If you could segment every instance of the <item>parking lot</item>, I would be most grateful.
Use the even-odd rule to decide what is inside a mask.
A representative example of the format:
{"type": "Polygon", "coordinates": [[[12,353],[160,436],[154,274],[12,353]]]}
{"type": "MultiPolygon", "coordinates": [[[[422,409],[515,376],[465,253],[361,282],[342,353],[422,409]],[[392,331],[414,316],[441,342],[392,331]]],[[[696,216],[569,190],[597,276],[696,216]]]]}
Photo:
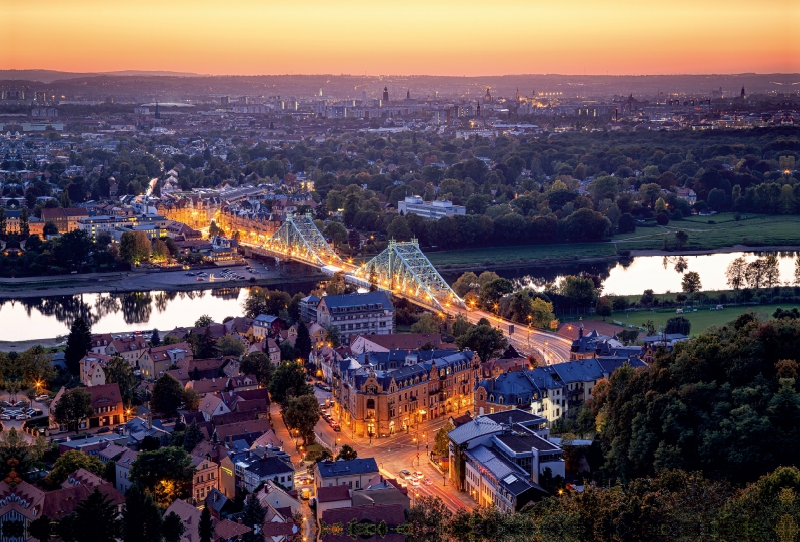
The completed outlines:
{"type": "MultiPolygon", "coordinates": [[[[29,401],[25,400],[18,400],[14,401],[14,398],[0,400],[0,420],[5,421],[24,421],[30,418],[40,416],[46,413],[40,408],[33,407],[29,401]]],[[[41,402],[50,398],[46,394],[36,398],[34,401],[41,402]]]]}

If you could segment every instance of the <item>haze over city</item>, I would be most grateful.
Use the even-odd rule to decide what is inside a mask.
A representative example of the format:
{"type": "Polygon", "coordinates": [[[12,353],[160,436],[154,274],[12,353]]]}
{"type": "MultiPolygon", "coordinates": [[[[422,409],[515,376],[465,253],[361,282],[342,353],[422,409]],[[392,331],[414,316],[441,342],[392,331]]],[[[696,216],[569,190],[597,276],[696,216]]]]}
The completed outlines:
{"type": "Polygon", "coordinates": [[[663,3],[573,0],[545,4],[514,0],[495,5],[481,0],[340,1],[300,0],[294,2],[187,0],[165,2],[80,0],[66,2],[47,0],[35,2],[5,2],[1,9],[7,30],[0,68],[96,72],[128,70],[164,71],[235,75],[321,73],[476,76],[525,73],[594,74],[800,73],[800,40],[792,30],[800,23],[800,6],[789,0],[693,2],[686,0],[663,3]],[[70,29],[67,36],[57,32],[38,32],[31,37],[27,25],[35,21],[70,29]]]}

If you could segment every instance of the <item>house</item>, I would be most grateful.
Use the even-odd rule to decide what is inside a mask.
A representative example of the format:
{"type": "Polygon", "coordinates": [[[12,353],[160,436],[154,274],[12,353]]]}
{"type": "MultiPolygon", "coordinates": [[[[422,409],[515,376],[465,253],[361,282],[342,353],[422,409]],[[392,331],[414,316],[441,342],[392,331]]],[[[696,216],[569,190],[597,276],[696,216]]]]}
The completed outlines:
{"type": "Polygon", "coordinates": [[[56,226],[60,234],[68,233],[78,228],[79,223],[79,219],[89,217],[88,212],[86,208],[80,207],[68,207],[66,208],[58,207],[56,208],[43,208],[41,218],[44,223],[53,222],[56,226]]]}
{"type": "Polygon", "coordinates": [[[285,325],[279,317],[262,314],[256,317],[253,321],[252,328],[252,336],[257,340],[262,340],[266,338],[272,338],[277,337],[282,330],[285,329],[285,325]]]}
{"type": "Polygon", "coordinates": [[[198,392],[200,395],[218,393],[227,390],[228,380],[227,378],[213,378],[211,379],[194,380],[186,383],[186,389],[191,388],[198,392]]]}
{"type": "Polygon", "coordinates": [[[272,428],[268,419],[263,418],[244,422],[234,423],[218,426],[214,430],[214,436],[219,442],[227,444],[236,440],[244,440],[248,442],[248,446],[256,439],[272,428]]]}
{"type": "Polygon", "coordinates": [[[369,480],[379,473],[377,464],[374,458],[359,458],[349,461],[335,461],[337,462],[326,461],[320,462],[314,465],[316,487],[346,485],[351,489],[362,489],[369,480]]]}
{"type": "Polygon", "coordinates": [[[199,542],[200,539],[198,529],[200,520],[201,512],[198,508],[181,499],[176,499],[167,509],[164,513],[164,516],[174,512],[181,518],[185,530],[181,537],[181,542],[199,542]]]}
{"type": "Polygon", "coordinates": [[[320,301],[320,298],[314,295],[310,295],[301,299],[299,304],[300,306],[300,315],[303,320],[308,323],[316,323],[317,312],[317,307],[320,301]]]}
{"type": "Polygon", "coordinates": [[[194,498],[196,503],[202,503],[208,494],[213,490],[218,490],[220,481],[219,470],[219,465],[206,455],[190,455],[192,467],[196,470],[193,474],[191,494],[194,498]]]}
{"type": "MultiPolygon", "coordinates": [[[[125,420],[125,413],[118,384],[114,383],[94,386],[85,389],[90,393],[93,413],[90,417],[80,423],[80,428],[95,428],[122,424],[125,420]]],[[[65,431],[69,429],[65,426],[60,426],[53,416],[57,404],[63,395],[66,388],[62,387],[57,394],[50,406],[51,420],[50,426],[65,431]]]]}
{"type": "Polygon", "coordinates": [[[202,397],[198,409],[202,414],[205,421],[211,421],[215,415],[224,414],[231,411],[223,401],[220,396],[209,393],[202,397]]]}
{"type": "Polygon", "coordinates": [[[209,508],[212,516],[213,517],[218,520],[224,519],[230,512],[233,507],[233,502],[217,489],[213,487],[208,493],[205,499],[205,506],[209,508]]]}
{"type": "Polygon", "coordinates": [[[526,504],[546,494],[539,484],[539,478],[548,468],[552,474],[564,476],[565,471],[561,448],[547,440],[548,432],[545,418],[516,408],[515,410],[480,416],[451,430],[448,436],[450,443],[449,464],[458,468],[450,468],[449,476],[455,486],[467,492],[483,506],[495,506],[503,512],[518,511],[526,504]]]}
{"type": "Polygon", "coordinates": [[[243,470],[243,485],[246,490],[251,493],[255,491],[261,483],[269,480],[290,491],[294,489],[294,469],[292,465],[276,457],[265,457],[252,460],[243,470]]]}
{"type": "Polygon", "coordinates": [[[237,376],[229,378],[227,388],[231,391],[235,392],[253,390],[258,389],[258,382],[255,375],[245,375],[241,376],[237,376]]]}
{"type": "Polygon", "coordinates": [[[380,504],[400,504],[407,511],[410,509],[411,501],[408,488],[403,486],[395,479],[386,479],[379,475],[375,476],[363,490],[352,492],[353,506],[362,506],[380,504]]]}
{"type": "Polygon", "coordinates": [[[112,356],[101,354],[91,352],[79,361],[80,376],[80,380],[84,385],[88,387],[106,384],[105,372],[103,368],[107,362],[114,358],[112,356]]]}
{"type": "Polygon", "coordinates": [[[350,348],[353,354],[362,354],[366,352],[386,352],[396,349],[417,350],[426,345],[432,346],[434,350],[453,349],[457,349],[453,343],[443,343],[441,334],[424,334],[420,333],[398,334],[381,334],[369,333],[367,334],[355,334],[350,336],[349,343],[350,348]]]}
{"type": "Polygon", "coordinates": [[[117,355],[123,358],[133,367],[139,368],[139,359],[143,353],[148,349],[148,344],[141,336],[133,335],[126,335],[114,338],[107,348],[105,353],[109,355],[117,355]]]}
{"type": "Polygon", "coordinates": [[[120,445],[112,443],[98,453],[97,456],[100,461],[106,464],[111,462],[115,462],[124,452],[128,450],[127,446],[120,445]]]}
{"type": "Polygon", "coordinates": [[[334,486],[324,486],[318,488],[316,498],[317,510],[316,514],[319,521],[326,510],[337,508],[344,508],[352,506],[352,490],[345,485],[336,485],[334,486]]]}
{"type": "Polygon", "coordinates": [[[116,460],[116,489],[121,493],[125,494],[132,484],[130,481],[130,470],[131,466],[140,452],[128,449],[116,460]]]}
{"type": "Polygon", "coordinates": [[[368,332],[378,334],[389,334],[394,333],[395,310],[385,292],[378,291],[376,292],[358,293],[330,296],[324,296],[320,301],[317,307],[317,317],[316,322],[325,329],[335,326],[339,328],[343,335],[355,332],[368,332]]]}
{"type": "Polygon", "coordinates": [[[184,341],[179,343],[149,348],[149,349],[141,354],[139,360],[139,369],[141,370],[143,378],[155,380],[172,366],[183,360],[193,360],[193,354],[190,344],[184,341]]]}
{"type": "Polygon", "coordinates": [[[612,372],[625,363],[635,368],[646,366],[640,359],[626,357],[594,357],[501,374],[495,378],[481,380],[476,384],[474,393],[475,409],[478,414],[490,414],[518,409],[528,409],[552,422],[566,414],[570,409],[578,407],[591,398],[591,392],[598,381],[609,378],[612,372]]]}

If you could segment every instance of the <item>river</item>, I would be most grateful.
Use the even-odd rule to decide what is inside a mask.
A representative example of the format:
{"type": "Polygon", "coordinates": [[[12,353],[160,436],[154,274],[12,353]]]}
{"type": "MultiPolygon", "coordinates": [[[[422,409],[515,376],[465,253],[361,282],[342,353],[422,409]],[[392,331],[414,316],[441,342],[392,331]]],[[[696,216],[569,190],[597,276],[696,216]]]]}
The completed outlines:
{"type": "MultiPolygon", "coordinates": [[[[505,269],[497,272],[500,276],[513,280],[519,287],[528,286],[539,290],[543,289],[546,283],[557,281],[565,275],[573,275],[584,272],[599,276],[603,282],[603,293],[607,295],[637,295],[650,288],[656,293],[680,292],[682,288],[681,282],[685,272],[692,271],[699,273],[703,290],[724,290],[729,289],[725,272],[730,262],[739,257],[743,257],[749,262],[765,256],[770,253],[749,253],[735,252],[703,255],[677,256],[639,256],[626,261],[607,263],[553,265],[545,266],[529,266],[516,269],[505,269]]],[[[793,284],[795,277],[795,253],[789,252],[775,253],[779,260],[780,280],[782,284],[793,284]]],[[[443,275],[451,284],[458,275],[447,274],[443,275]]]]}
{"type": "MultiPolygon", "coordinates": [[[[166,292],[160,291],[125,293],[79,294],[2,301],[0,312],[0,341],[21,341],[50,338],[68,334],[71,325],[75,318],[82,316],[91,323],[93,333],[111,333],[158,329],[162,335],[175,327],[192,326],[199,316],[206,314],[212,317],[214,321],[221,322],[227,316],[242,316],[244,302],[248,294],[248,288],[219,288],[221,289],[183,292],[166,292]]],[[[308,293],[317,283],[296,283],[290,284],[275,284],[268,288],[286,291],[292,295],[298,292],[308,293]]]]}
{"type": "MultiPolygon", "coordinates": [[[[164,292],[110,293],[51,296],[3,301],[0,307],[0,341],[25,341],[66,335],[72,322],[79,315],[90,320],[93,333],[127,332],[157,328],[162,333],[179,326],[191,326],[199,316],[207,314],[220,323],[226,316],[241,316],[248,288],[222,288],[187,292],[164,292]]],[[[680,291],[683,274],[687,271],[699,272],[703,290],[727,290],[725,271],[731,261],[742,255],[749,262],[766,255],[749,253],[719,254],[676,257],[646,256],[609,264],[576,264],[541,267],[532,266],[516,269],[499,271],[500,275],[514,280],[518,287],[530,286],[540,290],[547,283],[565,275],[586,272],[598,275],[603,281],[604,293],[608,295],[639,295],[647,288],[659,293],[680,291]]],[[[781,283],[794,283],[795,253],[778,253],[781,283]]],[[[308,292],[316,287],[315,282],[270,285],[270,287],[291,293],[308,292]]],[[[445,278],[451,283],[458,277],[445,273],[445,278]]]]}

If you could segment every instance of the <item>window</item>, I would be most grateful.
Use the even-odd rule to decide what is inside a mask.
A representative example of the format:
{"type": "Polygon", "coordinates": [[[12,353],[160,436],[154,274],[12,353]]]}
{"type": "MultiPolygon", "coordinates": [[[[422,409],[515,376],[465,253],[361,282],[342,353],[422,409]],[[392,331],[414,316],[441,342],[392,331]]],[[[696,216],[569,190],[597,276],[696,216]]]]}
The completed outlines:
{"type": "Polygon", "coordinates": [[[356,489],[359,489],[360,483],[360,481],[356,481],[355,483],[356,489]]]}

